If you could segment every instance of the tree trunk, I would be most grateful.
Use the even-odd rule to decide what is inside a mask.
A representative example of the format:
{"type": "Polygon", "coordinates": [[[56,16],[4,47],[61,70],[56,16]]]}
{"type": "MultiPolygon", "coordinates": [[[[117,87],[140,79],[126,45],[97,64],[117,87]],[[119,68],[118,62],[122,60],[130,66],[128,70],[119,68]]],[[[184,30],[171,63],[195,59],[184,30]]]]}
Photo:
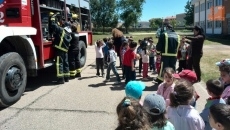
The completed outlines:
{"type": "Polygon", "coordinates": [[[103,27],[103,35],[104,33],[104,25],[103,27]]]}
{"type": "Polygon", "coordinates": [[[128,33],[128,27],[125,27],[126,33],[127,35],[128,33]]]}

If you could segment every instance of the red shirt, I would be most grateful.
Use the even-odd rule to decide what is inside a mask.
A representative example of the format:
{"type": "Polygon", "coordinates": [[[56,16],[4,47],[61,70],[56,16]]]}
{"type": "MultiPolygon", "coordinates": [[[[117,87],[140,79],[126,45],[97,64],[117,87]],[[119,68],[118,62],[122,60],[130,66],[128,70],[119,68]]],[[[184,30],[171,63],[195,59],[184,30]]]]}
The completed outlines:
{"type": "Polygon", "coordinates": [[[130,66],[131,67],[133,63],[132,64],[132,60],[136,59],[135,58],[135,54],[133,50],[129,49],[125,52],[123,62],[123,65],[128,66],[130,66]]]}

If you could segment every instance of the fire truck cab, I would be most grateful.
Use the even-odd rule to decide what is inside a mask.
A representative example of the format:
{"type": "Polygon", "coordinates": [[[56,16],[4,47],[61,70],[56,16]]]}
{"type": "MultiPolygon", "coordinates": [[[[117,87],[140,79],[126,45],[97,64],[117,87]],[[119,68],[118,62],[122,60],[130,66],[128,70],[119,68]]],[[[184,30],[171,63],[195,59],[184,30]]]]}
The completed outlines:
{"type": "Polygon", "coordinates": [[[45,68],[54,65],[54,49],[52,44],[53,38],[51,34],[49,34],[49,21],[50,13],[55,13],[59,12],[62,17],[73,20],[78,23],[78,30],[80,38],[79,43],[80,47],[81,63],[82,68],[85,64],[87,54],[86,51],[87,45],[92,45],[92,38],[90,14],[89,5],[89,0],[0,0],[0,106],[5,107],[13,104],[19,100],[23,93],[25,89],[27,81],[27,76],[37,76],[37,70],[45,68]]]}

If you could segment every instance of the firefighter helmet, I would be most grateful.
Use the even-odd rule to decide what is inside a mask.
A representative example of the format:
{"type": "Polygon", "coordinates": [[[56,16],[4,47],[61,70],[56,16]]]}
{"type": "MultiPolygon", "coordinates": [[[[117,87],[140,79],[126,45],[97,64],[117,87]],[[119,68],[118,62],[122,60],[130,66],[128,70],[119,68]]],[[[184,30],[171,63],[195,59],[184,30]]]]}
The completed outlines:
{"type": "Polygon", "coordinates": [[[50,12],[49,15],[50,16],[54,15],[54,13],[52,12],[50,12]]]}
{"type": "Polygon", "coordinates": [[[72,14],[72,19],[77,19],[78,15],[76,14],[72,14]]]}

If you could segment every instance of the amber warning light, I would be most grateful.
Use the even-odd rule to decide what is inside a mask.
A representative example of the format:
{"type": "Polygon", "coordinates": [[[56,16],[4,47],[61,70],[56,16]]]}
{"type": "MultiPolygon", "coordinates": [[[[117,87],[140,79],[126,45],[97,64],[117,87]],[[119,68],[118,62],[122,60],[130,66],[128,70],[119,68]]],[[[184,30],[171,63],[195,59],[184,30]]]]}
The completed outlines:
{"type": "Polygon", "coordinates": [[[208,15],[208,20],[213,21],[224,21],[225,19],[225,7],[223,6],[217,6],[215,7],[211,7],[210,9],[210,13],[208,15]]]}

